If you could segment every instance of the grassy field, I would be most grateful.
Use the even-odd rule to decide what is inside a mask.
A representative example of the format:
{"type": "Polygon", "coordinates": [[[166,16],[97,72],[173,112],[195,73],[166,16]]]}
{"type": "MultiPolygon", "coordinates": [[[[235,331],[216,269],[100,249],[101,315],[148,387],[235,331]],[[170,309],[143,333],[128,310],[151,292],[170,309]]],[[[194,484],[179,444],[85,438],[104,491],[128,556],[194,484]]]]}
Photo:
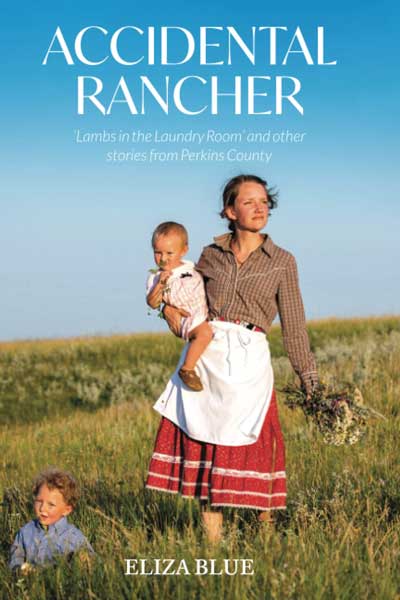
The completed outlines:
{"type": "MultiPolygon", "coordinates": [[[[170,598],[186,600],[190,598],[329,600],[400,599],[400,462],[399,458],[400,318],[390,317],[376,319],[334,320],[309,323],[309,332],[322,380],[355,382],[362,390],[366,403],[388,417],[371,421],[367,437],[352,447],[327,447],[302,414],[288,410],[278,394],[281,420],[287,448],[288,509],[278,514],[275,530],[262,528],[252,510],[226,510],[224,542],[216,548],[209,547],[202,536],[198,503],[171,495],[145,491],[143,485],[159,419],[152,406],[174,367],[182,344],[171,335],[138,335],[0,344],[1,493],[2,497],[0,572],[1,599],[91,599],[170,598]],[[9,547],[18,528],[31,518],[30,482],[37,472],[50,464],[71,470],[80,481],[84,495],[71,520],[87,535],[97,554],[90,566],[77,559],[35,572],[26,580],[12,576],[7,567],[9,547]],[[183,558],[191,570],[196,558],[215,558],[219,566],[224,558],[253,559],[254,575],[125,576],[124,571],[126,558],[183,558]]],[[[279,328],[274,328],[269,337],[278,389],[295,378],[283,350],[279,328]]]]}

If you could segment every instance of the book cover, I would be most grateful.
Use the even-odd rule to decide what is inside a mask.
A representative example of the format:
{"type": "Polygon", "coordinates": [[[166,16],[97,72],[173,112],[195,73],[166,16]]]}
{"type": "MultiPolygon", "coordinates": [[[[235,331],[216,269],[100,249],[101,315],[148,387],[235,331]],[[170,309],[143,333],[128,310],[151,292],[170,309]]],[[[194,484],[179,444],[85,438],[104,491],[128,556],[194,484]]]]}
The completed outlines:
{"type": "MultiPolygon", "coordinates": [[[[195,535],[198,513],[180,500],[145,496],[143,481],[158,421],[151,408],[180,352],[179,341],[170,340],[164,349],[158,337],[133,347],[127,334],[167,332],[167,325],[145,306],[145,283],[154,262],[150,236],[161,221],[181,222],[189,233],[188,259],[196,262],[203,247],[228,229],[220,216],[222,188],[228,179],[242,173],[255,174],[280,193],[278,207],[271,212],[266,231],[275,243],[296,256],[307,320],[378,317],[397,314],[399,289],[395,271],[399,251],[398,154],[396,6],[393,2],[338,2],[328,7],[312,1],[189,4],[181,2],[130,3],[125,0],[115,4],[78,3],[7,6],[2,15],[2,118],[1,268],[2,411],[6,445],[2,489],[7,540],[2,557],[9,598],[19,589],[41,598],[44,582],[62,597],[146,597],[150,590],[156,595],[199,594],[201,586],[236,599],[249,592],[261,567],[245,531],[251,521],[239,522],[236,536],[231,532],[225,549],[210,552],[199,545],[192,554],[181,539],[195,535]],[[49,463],[73,471],[82,483],[84,504],[76,514],[78,525],[95,539],[96,561],[87,567],[73,563],[73,578],[61,569],[61,585],[50,572],[16,580],[7,573],[8,542],[30,515],[29,481],[49,463]],[[135,410],[142,410],[140,427],[134,428],[135,410]],[[36,351],[33,340],[49,339],[36,351]],[[177,577],[161,577],[167,566],[177,577]],[[154,563],[154,559],[176,561],[172,564],[154,563]],[[94,435],[103,421],[110,424],[94,435]]],[[[268,580],[260,576],[271,597],[310,597],[325,586],[306,567],[310,588],[303,582],[301,566],[284,562],[284,542],[272,542],[277,554],[268,556],[268,580]]],[[[327,574],[334,540],[326,543],[324,575],[330,593],[348,589],[341,579],[327,574]]],[[[305,445],[310,434],[284,415],[292,438],[305,445]]],[[[291,496],[290,514],[300,522],[296,506],[307,506],[301,490],[291,496]]],[[[372,367],[363,354],[354,381],[372,367]]],[[[351,473],[355,463],[341,454],[340,464],[351,473]]],[[[327,474],[335,460],[331,453],[323,463],[327,474]]],[[[395,328],[395,319],[381,328],[386,334],[395,328]]],[[[311,562],[314,541],[302,557],[311,562]]],[[[310,507],[302,526],[313,519],[310,507]]],[[[364,565],[361,550],[355,564],[364,565]]],[[[323,366],[330,351],[321,352],[323,366]]]]}

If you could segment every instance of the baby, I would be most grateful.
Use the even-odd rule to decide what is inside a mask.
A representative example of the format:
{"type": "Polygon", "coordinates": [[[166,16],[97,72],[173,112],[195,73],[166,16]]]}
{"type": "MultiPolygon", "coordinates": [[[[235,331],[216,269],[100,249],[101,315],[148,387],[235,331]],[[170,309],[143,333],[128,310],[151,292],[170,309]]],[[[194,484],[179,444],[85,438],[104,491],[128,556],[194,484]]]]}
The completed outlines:
{"type": "Polygon", "coordinates": [[[11,569],[20,568],[23,573],[29,572],[34,566],[52,563],[56,557],[62,555],[67,556],[84,549],[90,553],[94,552],[89,542],[80,530],[67,521],[67,516],[73,511],[79,497],[78,487],[74,478],[68,473],[55,468],[50,468],[40,473],[34,482],[33,489],[35,518],[18,531],[11,549],[9,566],[11,569]]]}
{"type": "Polygon", "coordinates": [[[200,392],[203,388],[200,378],[195,371],[196,363],[212,339],[212,331],[210,326],[207,322],[208,309],[202,276],[194,268],[192,261],[182,260],[188,251],[188,235],[186,229],[180,224],[173,222],[163,222],[155,230],[152,237],[152,243],[155,261],[159,269],[150,275],[147,282],[147,303],[152,308],[158,308],[162,302],[169,304],[185,311],[189,316],[182,319],[180,337],[189,341],[184,363],[178,373],[183,382],[192,390],[200,392]]]}

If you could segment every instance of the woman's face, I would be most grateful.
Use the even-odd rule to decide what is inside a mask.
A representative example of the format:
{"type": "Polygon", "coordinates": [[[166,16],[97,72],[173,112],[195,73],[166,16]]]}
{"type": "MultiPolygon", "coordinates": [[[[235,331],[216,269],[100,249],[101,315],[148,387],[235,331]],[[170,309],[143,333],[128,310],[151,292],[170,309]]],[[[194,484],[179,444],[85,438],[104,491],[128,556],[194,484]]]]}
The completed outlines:
{"type": "Polygon", "coordinates": [[[253,182],[245,182],[240,185],[238,193],[233,206],[225,208],[225,213],[230,220],[234,221],[237,229],[254,232],[258,232],[266,226],[268,218],[268,200],[267,193],[263,185],[253,182]]]}

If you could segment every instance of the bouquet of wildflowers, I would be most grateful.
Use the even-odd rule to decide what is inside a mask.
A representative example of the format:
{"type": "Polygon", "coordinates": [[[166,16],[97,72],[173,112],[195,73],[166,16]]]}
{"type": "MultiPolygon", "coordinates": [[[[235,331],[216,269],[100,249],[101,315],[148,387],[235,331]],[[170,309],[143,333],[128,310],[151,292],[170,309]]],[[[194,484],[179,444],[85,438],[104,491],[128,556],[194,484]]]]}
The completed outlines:
{"type": "Polygon", "coordinates": [[[323,437],[325,443],[337,446],[345,444],[354,444],[365,434],[368,420],[371,416],[385,417],[376,411],[364,405],[361,392],[354,384],[348,383],[342,384],[338,390],[323,383],[319,383],[312,391],[311,396],[307,398],[307,394],[305,390],[293,384],[288,384],[282,391],[286,394],[285,404],[292,409],[300,407],[306,416],[314,421],[323,437]]]}

